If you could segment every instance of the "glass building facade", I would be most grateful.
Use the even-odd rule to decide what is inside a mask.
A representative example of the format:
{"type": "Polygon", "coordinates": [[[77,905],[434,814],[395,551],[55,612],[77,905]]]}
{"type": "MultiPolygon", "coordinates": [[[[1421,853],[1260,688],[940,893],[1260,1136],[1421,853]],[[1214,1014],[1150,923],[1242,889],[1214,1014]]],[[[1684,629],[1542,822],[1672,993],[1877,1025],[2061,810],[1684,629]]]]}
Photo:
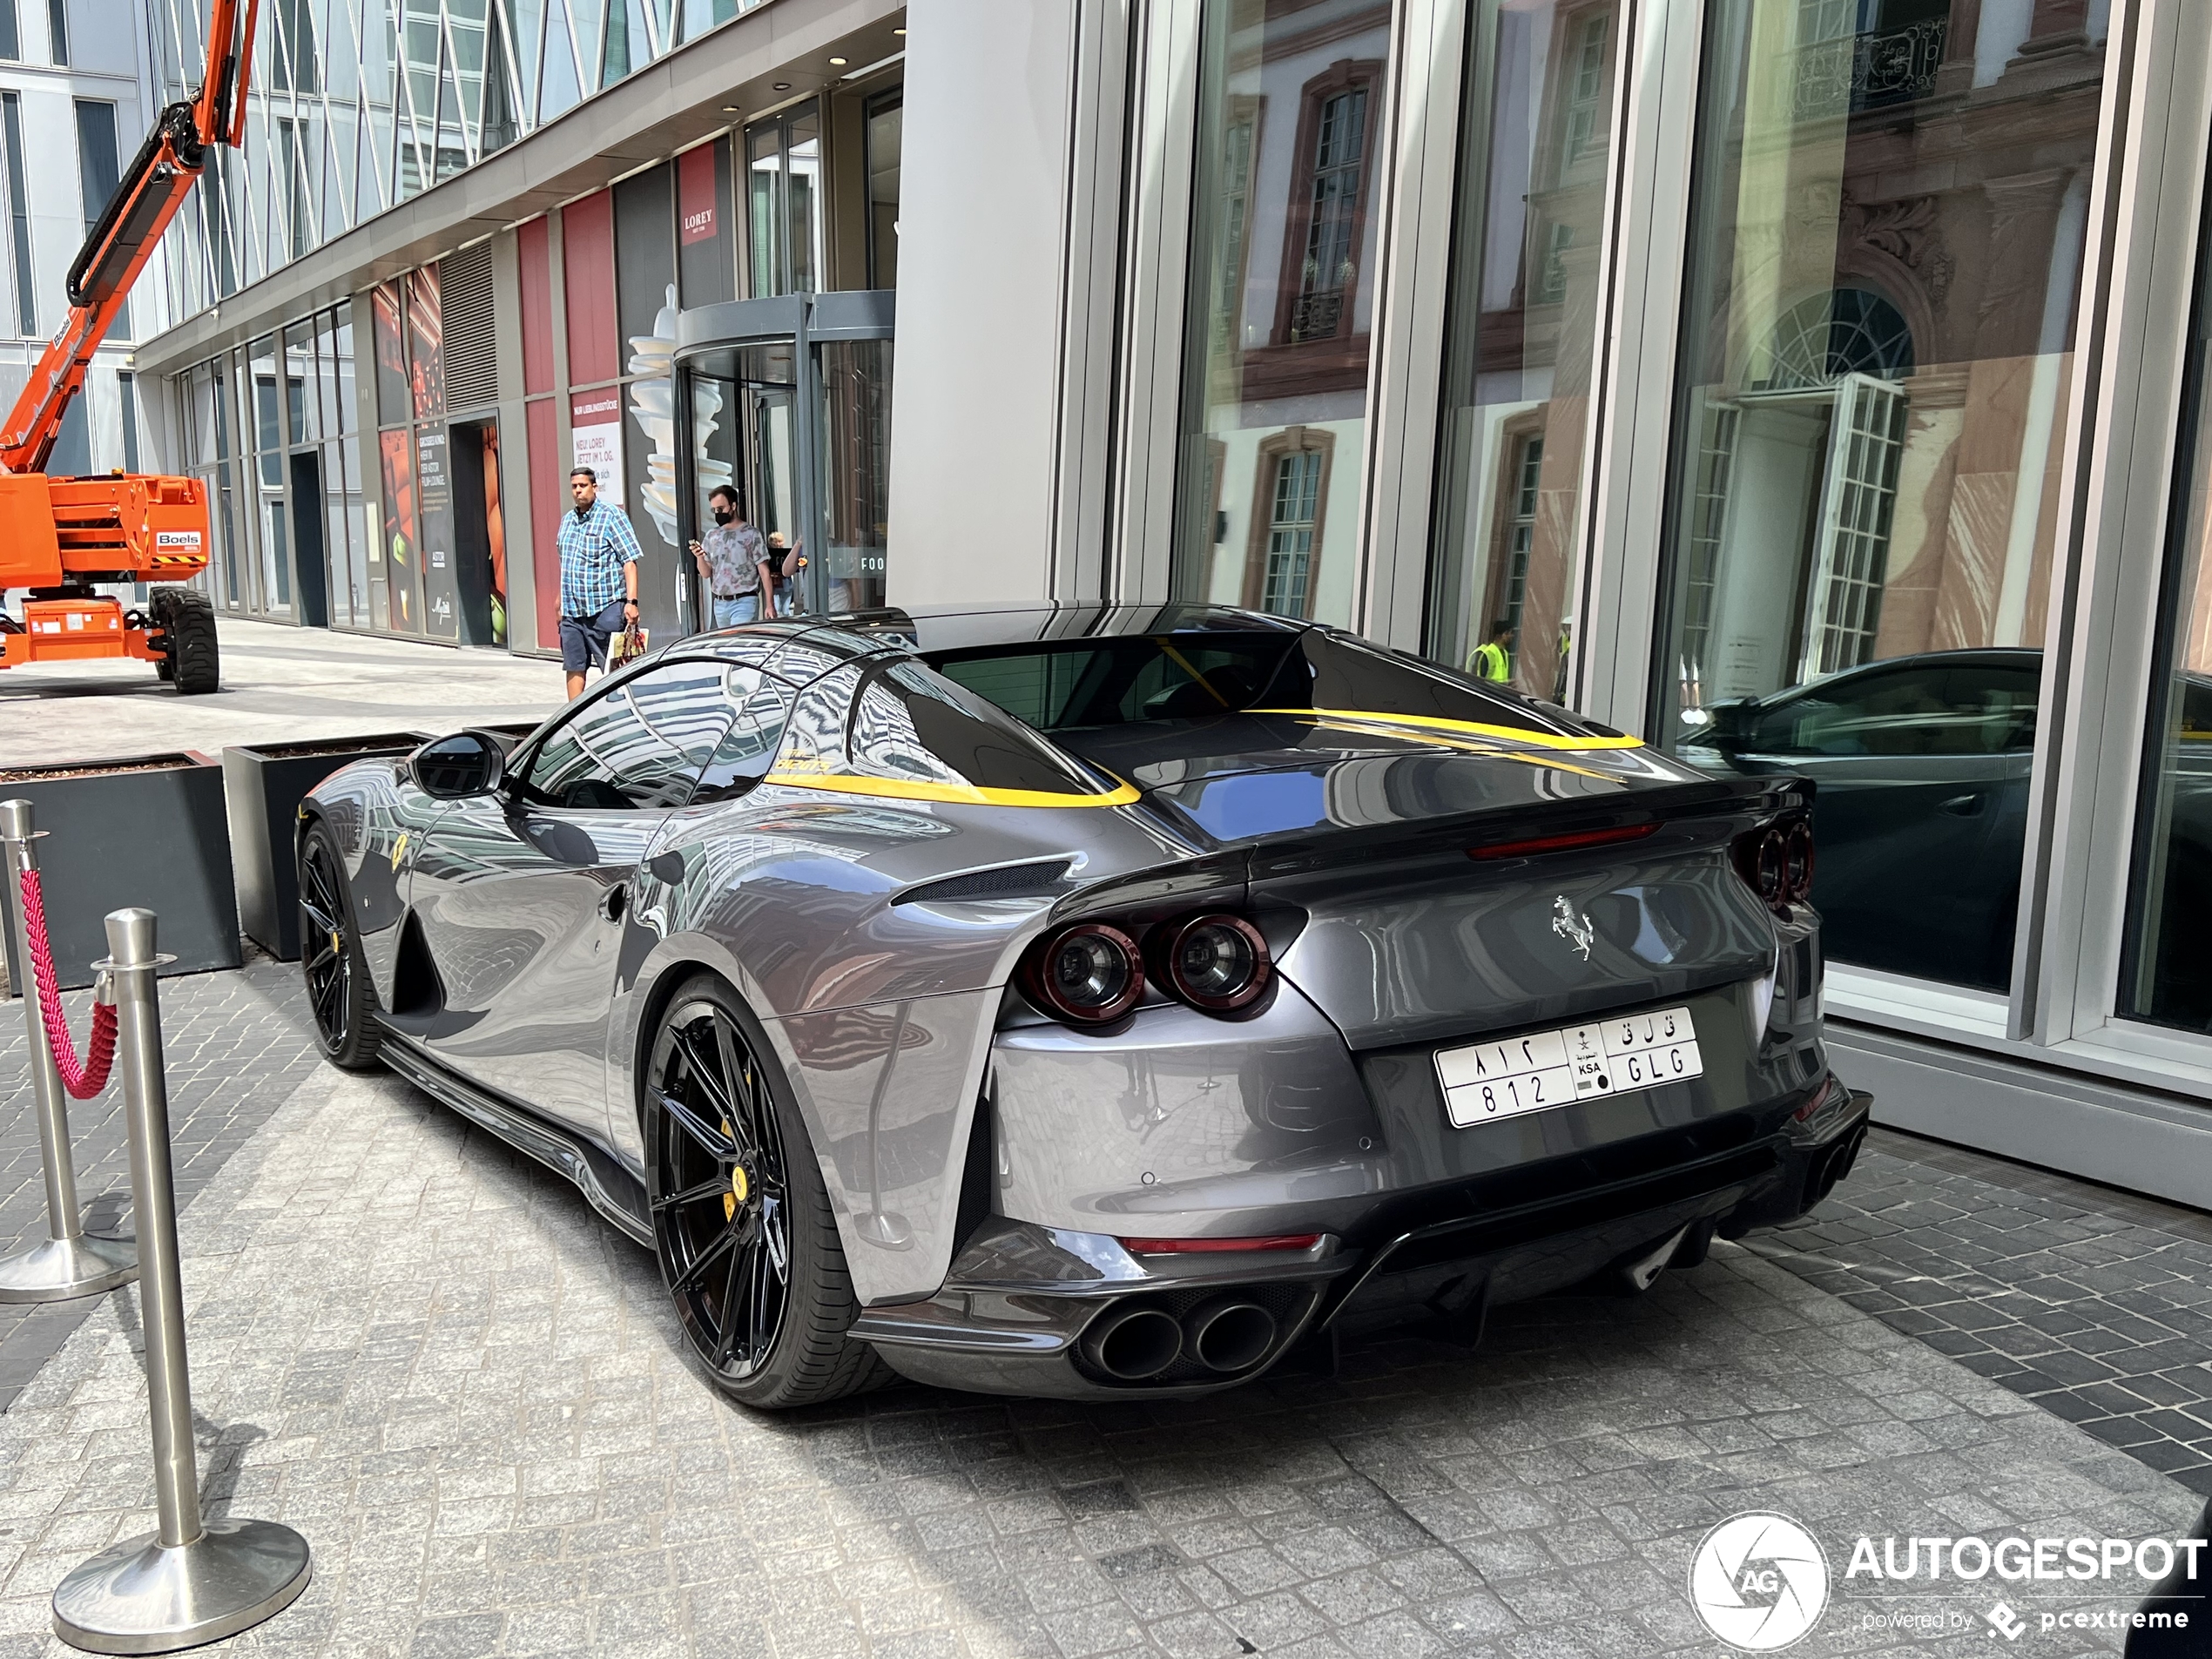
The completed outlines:
{"type": "Polygon", "coordinates": [[[942,0],[907,61],[905,11],[852,0],[773,0],[731,16],[685,1],[286,1],[263,14],[282,64],[255,95],[253,140],[165,254],[179,324],[140,353],[223,511],[216,592],[239,610],[532,651],[552,644],[552,534],[570,463],[595,465],[639,529],[656,637],[698,617],[685,547],[718,482],[806,563],[799,596],[816,608],[983,599],[1210,600],[1317,619],[1583,711],[1700,768],[1815,777],[1831,1020],[1845,1071],[1889,1122],[2212,1206],[2212,981],[2196,960],[2212,837],[2196,782],[2212,730],[2202,230],[2212,160],[2212,7],[2175,0],[1490,0],[1430,6],[1354,0],[1135,0],[1117,9],[942,0]],[[644,108],[633,71],[666,57],[668,91],[644,108]]]}
{"type": "MultiPolygon", "coordinates": [[[[260,9],[242,149],[220,153],[165,246],[165,274],[176,314],[188,315],[260,280],[526,137],[610,86],[765,0],[268,0],[260,9]]],[[[187,97],[206,65],[204,0],[142,0],[150,8],[160,102],[187,97]]]]}
{"type": "MultiPolygon", "coordinates": [[[[261,10],[244,148],[222,153],[164,246],[162,273],[178,306],[204,323],[319,266],[339,266],[341,301],[307,308],[278,300],[269,331],[169,373],[175,437],[217,502],[211,593],[237,615],[532,651],[557,649],[557,528],[570,467],[591,467],[603,496],[631,512],[645,552],[639,593],[648,629],[665,639],[704,613],[688,544],[711,520],[705,492],[728,482],[788,566],[794,604],[880,602],[884,572],[891,347],[889,337],[825,340],[789,373],[798,333],[787,320],[756,343],[786,370],[724,377],[678,375],[678,318],[707,307],[892,287],[896,277],[903,15],[892,11],[843,49],[813,54],[822,85],[800,97],[788,80],[708,82],[714,101],[690,113],[695,132],[643,165],[591,154],[627,78],[674,52],[712,65],[761,0],[653,6],[636,0],[281,0],[261,10]],[[407,225],[393,210],[512,152],[528,167],[555,156],[612,180],[529,212],[401,270],[376,245],[407,225]]],[[[155,0],[171,68],[198,61],[192,4],[155,0]]]]}

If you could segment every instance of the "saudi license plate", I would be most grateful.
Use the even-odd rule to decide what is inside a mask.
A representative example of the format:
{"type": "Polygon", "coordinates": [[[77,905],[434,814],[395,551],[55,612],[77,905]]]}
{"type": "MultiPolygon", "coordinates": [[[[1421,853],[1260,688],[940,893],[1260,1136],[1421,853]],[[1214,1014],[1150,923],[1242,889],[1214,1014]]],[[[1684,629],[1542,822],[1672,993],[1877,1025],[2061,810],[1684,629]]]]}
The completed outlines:
{"type": "Polygon", "coordinates": [[[1702,1076],[1702,1062],[1690,1010],[1676,1007],[1436,1051],[1435,1061],[1451,1123],[1457,1128],[1557,1108],[1578,1100],[1630,1092],[1702,1076]]]}

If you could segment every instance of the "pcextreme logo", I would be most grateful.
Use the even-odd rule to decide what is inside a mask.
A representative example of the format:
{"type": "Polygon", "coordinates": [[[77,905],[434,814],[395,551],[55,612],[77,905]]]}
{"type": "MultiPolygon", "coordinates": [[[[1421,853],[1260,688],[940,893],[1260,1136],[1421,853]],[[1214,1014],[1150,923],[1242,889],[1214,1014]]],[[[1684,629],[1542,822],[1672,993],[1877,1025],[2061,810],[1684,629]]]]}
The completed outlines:
{"type": "Polygon", "coordinates": [[[1708,1532],[1693,1555],[1689,1579],[1689,1599],[1709,1631],[1725,1644],[1744,1653],[1776,1652],[1794,1644],[1816,1627],[1830,1599],[1830,1568],[1819,1543],[1798,1523],[1778,1514],[1754,1511],[1729,1518],[1708,1532]]]}

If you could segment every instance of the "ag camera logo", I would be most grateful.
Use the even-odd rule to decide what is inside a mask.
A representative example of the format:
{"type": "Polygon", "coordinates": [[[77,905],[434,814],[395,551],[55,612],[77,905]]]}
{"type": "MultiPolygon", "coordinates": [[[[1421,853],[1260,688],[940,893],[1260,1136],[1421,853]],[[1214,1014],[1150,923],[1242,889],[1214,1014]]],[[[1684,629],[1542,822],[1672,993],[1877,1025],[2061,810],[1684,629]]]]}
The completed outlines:
{"type": "Polygon", "coordinates": [[[1754,1511],[1729,1518],[1708,1532],[1693,1555],[1689,1579],[1689,1597],[1708,1630],[1728,1647],[1750,1653],[1775,1652],[1791,1646],[1815,1628],[1828,1603],[1831,1579],[1827,1560],[1817,1541],[1799,1524],[1780,1514],[1754,1511]]]}

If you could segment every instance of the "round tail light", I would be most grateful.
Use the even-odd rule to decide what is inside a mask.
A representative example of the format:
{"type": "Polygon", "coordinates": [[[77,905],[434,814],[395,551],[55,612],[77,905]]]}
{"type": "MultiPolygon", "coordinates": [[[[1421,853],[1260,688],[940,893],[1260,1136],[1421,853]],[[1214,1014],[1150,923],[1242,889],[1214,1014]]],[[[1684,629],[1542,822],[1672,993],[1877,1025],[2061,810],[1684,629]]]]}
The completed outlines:
{"type": "Polygon", "coordinates": [[[1117,928],[1100,923],[1077,923],[1049,936],[1030,959],[1026,988],[1046,1011],[1071,1022],[1094,1024],[1116,1020],[1137,1004],[1145,983],[1140,954],[1135,941],[1117,928]]]}
{"type": "Polygon", "coordinates": [[[1257,1000],[1266,988],[1271,969],[1266,942],[1255,926],[1238,916],[1215,914],[1197,916],[1171,929],[1161,959],[1170,988],[1180,999],[1204,1011],[1218,1013],[1239,1010],[1257,1000]]]}
{"type": "Polygon", "coordinates": [[[1770,907],[1778,907],[1787,904],[1789,899],[1788,886],[1789,852],[1786,836],[1779,829],[1769,828],[1760,838],[1757,852],[1756,887],[1760,897],[1770,907]]]}
{"type": "Polygon", "coordinates": [[[1811,825],[1801,821],[1791,826],[1785,836],[1785,878],[1787,900],[1792,903],[1806,902],[1810,900],[1815,868],[1815,840],[1811,825]]]}

